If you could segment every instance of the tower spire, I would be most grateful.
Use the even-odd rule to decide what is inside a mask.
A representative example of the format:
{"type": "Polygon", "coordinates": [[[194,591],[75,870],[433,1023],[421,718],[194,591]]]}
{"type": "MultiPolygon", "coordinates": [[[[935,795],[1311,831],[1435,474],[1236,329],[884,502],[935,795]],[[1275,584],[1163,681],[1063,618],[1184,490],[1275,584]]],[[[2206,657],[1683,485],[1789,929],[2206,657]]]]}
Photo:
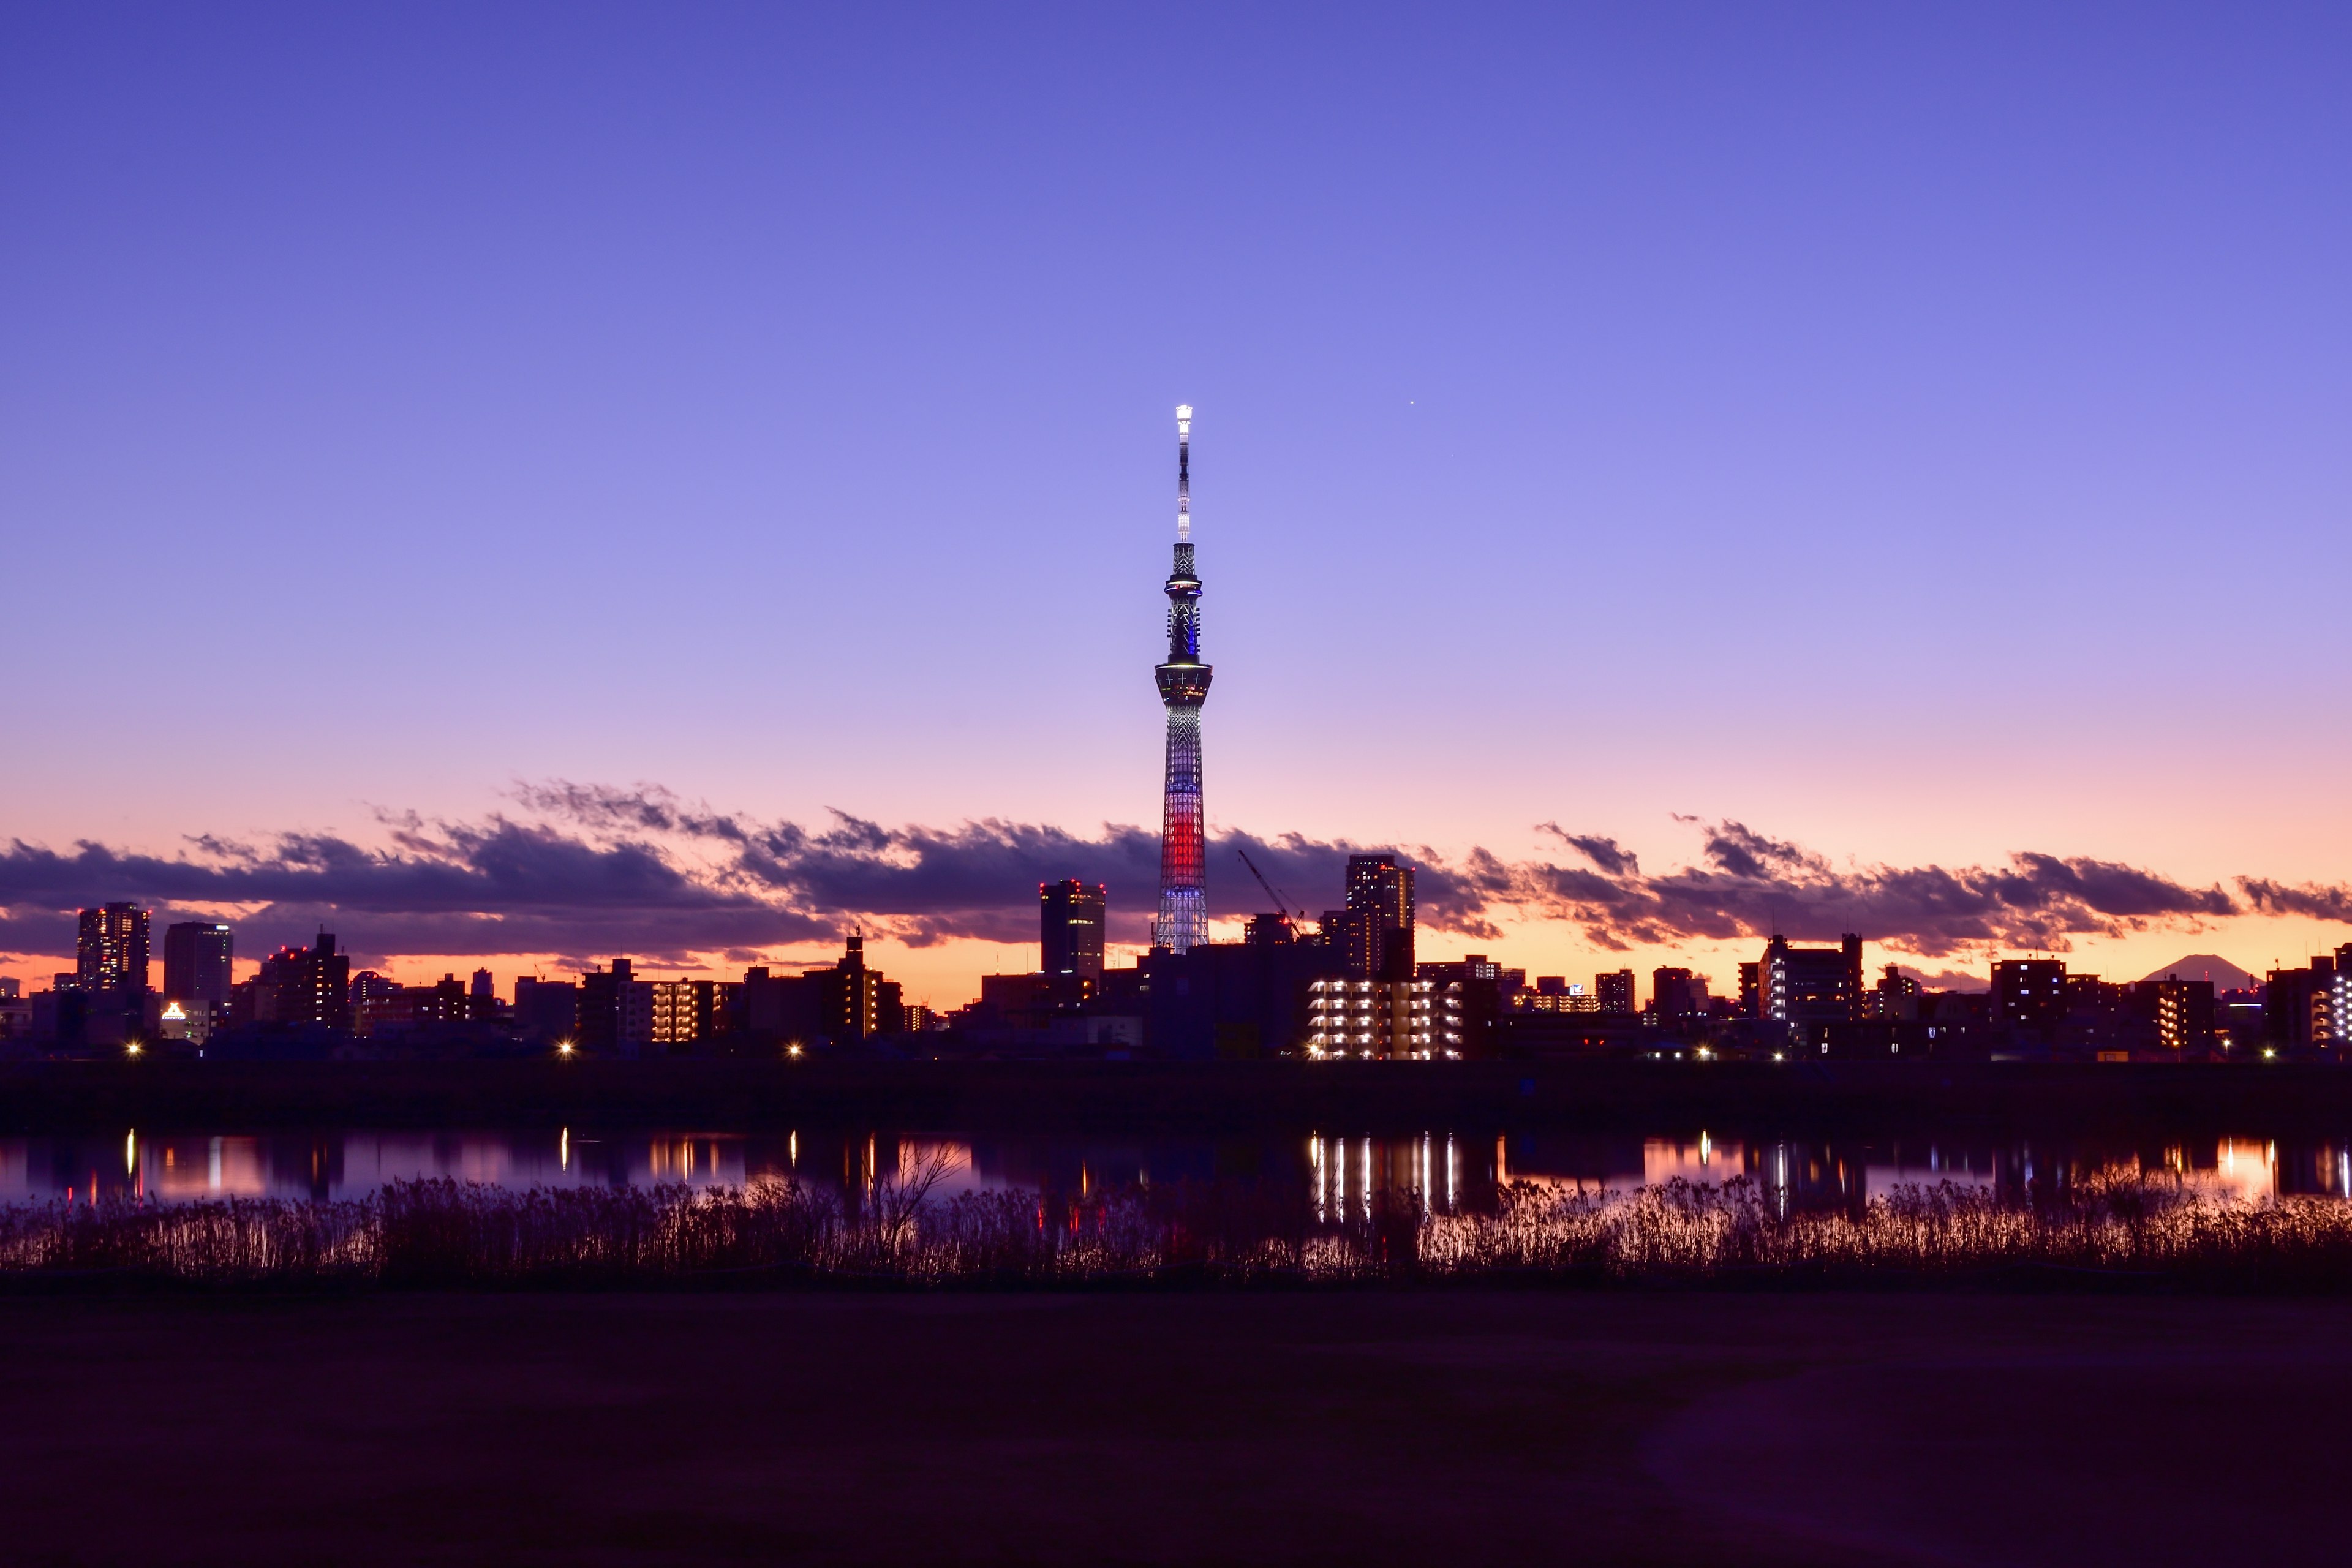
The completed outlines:
{"type": "Polygon", "coordinates": [[[1180,405],[1176,410],[1179,438],[1178,504],[1176,539],[1179,543],[1190,542],[1189,479],[1189,430],[1192,414],[1191,405],[1180,405]]]}
{"type": "Polygon", "coordinates": [[[1202,784],[1201,710],[1210,686],[1213,668],[1200,660],[1199,580],[1190,532],[1189,480],[1189,431],[1193,411],[1189,405],[1178,406],[1179,462],[1177,532],[1173,566],[1164,590],[1170,601],[1168,658],[1154,670],[1167,716],[1160,890],[1153,942],[1181,954],[1207,941],[1205,905],[1205,827],[1202,784]]]}

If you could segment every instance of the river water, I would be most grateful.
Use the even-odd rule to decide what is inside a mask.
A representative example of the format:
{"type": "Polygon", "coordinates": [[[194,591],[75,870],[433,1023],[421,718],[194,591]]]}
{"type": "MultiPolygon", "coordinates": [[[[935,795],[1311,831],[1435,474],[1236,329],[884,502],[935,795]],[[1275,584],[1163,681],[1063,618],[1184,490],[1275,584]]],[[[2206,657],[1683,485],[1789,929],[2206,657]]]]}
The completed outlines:
{"type": "Polygon", "coordinates": [[[741,1184],[761,1178],[789,1178],[852,1194],[920,1170],[933,1175],[939,1195],[987,1188],[1045,1188],[1078,1196],[1139,1184],[1239,1180],[1296,1184],[1329,1212],[1345,1212],[1378,1190],[1417,1192],[1433,1210],[1481,1209],[1505,1183],[1529,1181],[1570,1190],[1628,1189],[1680,1178],[1706,1184],[1749,1178],[1793,1207],[1851,1205],[1904,1184],[1950,1182],[2021,1191],[2038,1184],[2128,1175],[2252,1202],[2298,1194],[2352,1198],[2352,1141],[2283,1142],[2252,1135],[2147,1147],[1935,1139],[1801,1141],[1706,1131],[1660,1136],[1432,1132],[1417,1137],[1362,1138],[1305,1129],[1294,1136],[1232,1138],[940,1135],[835,1127],[755,1133],[677,1128],[603,1129],[436,1131],[353,1130],[320,1133],[243,1133],[0,1138],[0,1205],[123,1197],[162,1203],[247,1197],[353,1198],[397,1180],[447,1178],[513,1188],[741,1184]]]}

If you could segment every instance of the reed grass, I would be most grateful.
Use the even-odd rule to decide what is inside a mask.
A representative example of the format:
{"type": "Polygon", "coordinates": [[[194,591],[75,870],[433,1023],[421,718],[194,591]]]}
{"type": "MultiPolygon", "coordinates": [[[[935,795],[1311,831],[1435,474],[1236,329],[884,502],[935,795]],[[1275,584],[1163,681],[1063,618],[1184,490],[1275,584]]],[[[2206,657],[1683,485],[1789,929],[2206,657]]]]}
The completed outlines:
{"type": "Polygon", "coordinates": [[[1741,1178],[1718,1186],[1676,1181],[1624,1193],[1566,1193],[1525,1182],[1505,1188],[1490,1212],[1430,1213],[1412,1192],[1375,1192],[1341,1213],[1318,1208],[1310,1193],[1272,1183],[1221,1182],[1141,1186],[1076,1199],[1050,1191],[990,1191],[938,1196],[935,1172],[880,1184],[859,1202],[793,1181],[761,1178],[737,1188],[513,1189],[439,1180],[394,1183],[367,1197],[346,1200],[239,1199],[166,1205],[116,1199],[0,1207],[0,1285],[86,1279],[209,1287],[566,1288],[877,1283],[910,1287],[1338,1284],[1385,1281],[1617,1283],[2159,1280],[2206,1289],[2321,1290],[2352,1289],[2352,1204],[2300,1196],[2252,1204],[2115,1178],[2021,1197],[1957,1184],[1902,1187],[1849,1208],[1780,1212],[1766,1189],[1741,1178]]]}

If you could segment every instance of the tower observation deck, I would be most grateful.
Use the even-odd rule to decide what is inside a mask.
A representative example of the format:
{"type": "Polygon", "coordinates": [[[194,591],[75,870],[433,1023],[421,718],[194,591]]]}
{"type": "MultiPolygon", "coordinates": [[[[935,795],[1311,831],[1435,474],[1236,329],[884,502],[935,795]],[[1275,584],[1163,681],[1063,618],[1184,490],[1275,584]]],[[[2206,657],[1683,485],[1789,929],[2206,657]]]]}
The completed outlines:
{"type": "Polygon", "coordinates": [[[1189,430],[1193,410],[1185,405],[1176,409],[1179,441],[1178,502],[1173,567],[1164,587],[1170,602],[1168,658],[1154,671],[1167,717],[1167,731],[1160,899],[1153,942],[1181,954],[1208,940],[1205,903],[1205,819],[1203,816],[1201,714],[1211,683],[1212,667],[1201,661],[1199,598],[1202,591],[1189,526],[1189,430]]]}

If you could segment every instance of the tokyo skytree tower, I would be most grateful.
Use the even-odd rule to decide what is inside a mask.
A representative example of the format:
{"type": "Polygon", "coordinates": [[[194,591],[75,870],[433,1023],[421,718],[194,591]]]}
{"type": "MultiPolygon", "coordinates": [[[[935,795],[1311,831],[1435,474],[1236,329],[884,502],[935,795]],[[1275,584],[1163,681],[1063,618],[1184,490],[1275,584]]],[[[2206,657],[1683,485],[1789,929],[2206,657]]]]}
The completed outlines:
{"type": "Polygon", "coordinates": [[[1189,431],[1193,409],[1181,405],[1176,411],[1179,440],[1178,500],[1173,568],[1164,588],[1170,602],[1168,658],[1154,671],[1167,716],[1167,731],[1160,899],[1153,942],[1180,954],[1208,940],[1205,903],[1205,824],[1202,797],[1201,712],[1211,683],[1212,667],[1200,661],[1200,584],[1189,528],[1189,431]]]}

